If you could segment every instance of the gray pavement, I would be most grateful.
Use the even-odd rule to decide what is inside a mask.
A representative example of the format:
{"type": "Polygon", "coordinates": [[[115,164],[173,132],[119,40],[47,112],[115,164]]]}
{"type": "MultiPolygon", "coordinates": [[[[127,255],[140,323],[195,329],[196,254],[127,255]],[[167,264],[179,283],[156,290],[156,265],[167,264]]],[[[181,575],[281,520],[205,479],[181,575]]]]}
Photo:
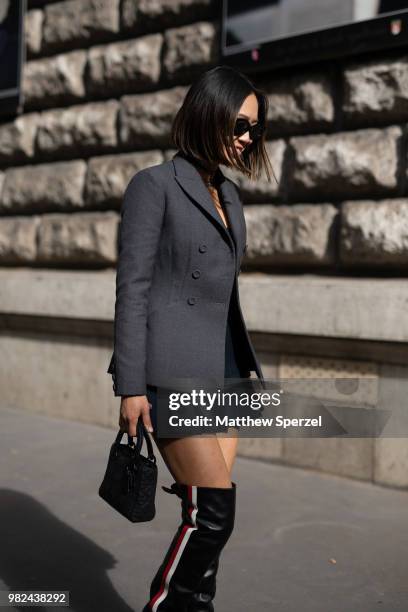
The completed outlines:
{"type": "MultiPolygon", "coordinates": [[[[270,464],[237,457],[233,478],[237,483],[237,506],[236,527],[223,553],[216,600],[217,612],[399,612],[408,611],[408,493],[305,470],[270,464]]],[[[179,523],[179,499],[163,492],[160,485],[169,485],[172,480],[160,458],[156,518],[150,523],[132,524],[116,513],[98,497],[97,491],[105,469],[109,449],[116,432],[99,426],[31,414],[21,410],[1,409],[0,414],[0,517],[1,533],[0,589],[70,590],[71,610],[78,612],[140,612],[146,602],[150,581],[179,523]]]]}

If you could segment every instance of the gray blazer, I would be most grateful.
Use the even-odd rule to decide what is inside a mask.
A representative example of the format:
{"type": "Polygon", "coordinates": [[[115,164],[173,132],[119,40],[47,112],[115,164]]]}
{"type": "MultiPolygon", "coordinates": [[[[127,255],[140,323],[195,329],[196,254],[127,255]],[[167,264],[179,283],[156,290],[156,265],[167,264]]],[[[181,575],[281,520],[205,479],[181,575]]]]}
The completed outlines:
{"type": "Polygon", "coordinates": [[[222,384],[224,375],[225,341],[228,307],[232,291],[236,292],[239,314],[233,332],[239,340],[239,359],[247,377],[253,369],[262,382],[264,377],[246,328],[239,303],[238,276],[246,245],[246,227],[242,204],[236,184],[217,169],[221,195],[233,238],[225,227],[199,172],[187,158],[178,151],[172,159],[137,172],[129,182],[122,201],[117,270],[113,352],[107,372],[112,375],[115,396],[146,394],[146,384],[170,386],[175,379],[192,378],[217,385],[222,384]]]}

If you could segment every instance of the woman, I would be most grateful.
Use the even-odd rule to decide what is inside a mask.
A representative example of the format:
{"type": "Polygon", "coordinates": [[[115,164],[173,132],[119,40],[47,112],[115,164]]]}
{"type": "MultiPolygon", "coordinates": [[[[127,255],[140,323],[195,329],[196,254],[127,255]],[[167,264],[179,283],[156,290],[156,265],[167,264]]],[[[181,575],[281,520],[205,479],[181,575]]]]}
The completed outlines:
{"type": "Polygon", "coordinates": [[[115,396],[121,396],[119,426],[132,436],[136,436],[136,425],[139,417],[150,432],[175,482],[167,491],[181,498],[182,521],[150,587],[150,599],[143,612],[207,612],[212,610],[219,556],[234,526],[236,483],[230,479],[236,453],[237,437],[197,436],[160,437],[157,425],[158,412],[157,391],[160,386],[168,388],[181,379],[201,381],[203,385],[224,383],[224,377],[249,377],[252,369],[262,381],[263,374],[244,323],[239,301],[237,277],[246,246],[246,228],[242,205],[235,183],[225,177],[218,166],[222,164],[235,168],[251,179],[260,178],[263,169],[269,181],[271,166],[264,145],[268,99],[245,76],[227,65],[208,70],[191,86],[173,122],[172,139],[178,151],[172,160],[138,171],[127,187],[122,204],[116,286],[114,350],[108,372],[112,374],[115,396]]]}

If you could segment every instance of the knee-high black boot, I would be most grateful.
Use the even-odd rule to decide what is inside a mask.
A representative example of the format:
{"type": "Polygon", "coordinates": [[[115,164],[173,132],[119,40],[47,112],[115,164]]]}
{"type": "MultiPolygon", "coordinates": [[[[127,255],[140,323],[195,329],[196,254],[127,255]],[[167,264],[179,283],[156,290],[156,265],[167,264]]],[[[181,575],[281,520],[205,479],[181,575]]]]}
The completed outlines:
{"type": "Polygon", "coordinates": [[[232,488],[204,487],[174,483],[170,489],[163,487],[168,492],[177,494],[181,498],[182,521],[158,570],[151,584],[150,591],[150,599],[142,612],[188,612],[190,603],[211,563],[218,557],[233,531],[235,516],[236,484],[232,483],[232,488]]]}

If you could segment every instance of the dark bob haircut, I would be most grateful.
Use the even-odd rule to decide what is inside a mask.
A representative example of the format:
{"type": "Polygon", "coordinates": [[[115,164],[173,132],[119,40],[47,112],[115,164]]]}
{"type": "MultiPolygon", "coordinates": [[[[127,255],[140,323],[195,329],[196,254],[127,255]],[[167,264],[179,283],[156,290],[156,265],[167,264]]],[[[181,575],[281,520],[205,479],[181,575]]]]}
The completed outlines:
{"type": "Polygon", "coordinates": [[[268,106],[268,97],[260,90],[244,75],[232,67],[221,65],[204,72],[190,87],[181,106],[174,119],[171,134],[173,144],[185,155],[196,160],[202,164],[213,167],[220,164],[237,169],[252,180],[261,178],[263,171],[270,182],[271,170],[276,180],[271,163],[265,148],[265,131],[268,106]],[[234,125],[240,109],[245,99],[252,93],[258,98],[258,121],[264,129],[260,138],[247,146],[240,157],[234,146],[234,125]],[[228,157],[228,150],[232,152],[230,160],[228,157]]]}

